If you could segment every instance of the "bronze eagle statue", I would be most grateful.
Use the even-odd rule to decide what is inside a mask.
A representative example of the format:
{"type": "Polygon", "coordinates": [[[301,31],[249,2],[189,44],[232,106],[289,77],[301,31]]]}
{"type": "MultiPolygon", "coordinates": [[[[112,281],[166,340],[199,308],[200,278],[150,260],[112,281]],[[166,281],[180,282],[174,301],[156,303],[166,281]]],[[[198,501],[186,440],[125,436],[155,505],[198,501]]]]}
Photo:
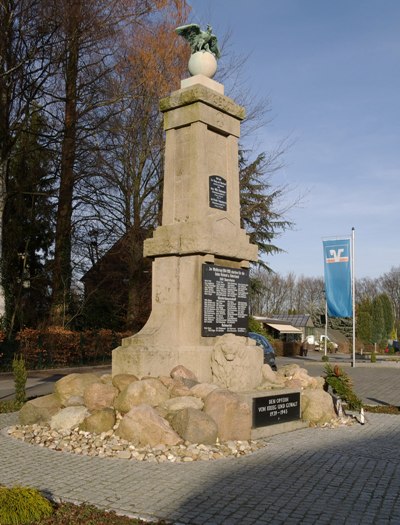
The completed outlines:
{"type": "Polygon", "coordinates": [[[190,43],[192,54],[201,51],[205,51],[213,54],[218,60],[221,55],[218,45],[217,37],[212,32],[212,28],[209,24],[206,31],[202,31],[198,24],[191,24],[182,26],[175,29],[176,33],[186,39],[190,43]]]}

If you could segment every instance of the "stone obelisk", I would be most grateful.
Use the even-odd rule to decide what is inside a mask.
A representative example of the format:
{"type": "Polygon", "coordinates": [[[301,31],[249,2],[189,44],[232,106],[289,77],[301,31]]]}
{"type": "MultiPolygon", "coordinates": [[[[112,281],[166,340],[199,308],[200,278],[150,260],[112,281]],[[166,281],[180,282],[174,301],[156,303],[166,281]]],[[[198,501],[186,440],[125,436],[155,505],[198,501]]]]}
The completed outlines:
{"type": "MultiPolygon", "coordinates": [[[[131,373],[141,377],[167,375],[174,366],[181,364],[192,370],[201,381],[211,381],[210,357],[216,337],[205,332],[204,295],[204,269],[222,268],[222,272],[236,271],[249,268],[249,262],[257,260],[257,247],[249,243],[249,237],[240,225],[239,177],[238,166],[238,141],[240,134],[240,124],[245,115],[245,110],[224,94],[224,86],[208,77],[211,52],[202,50],[193,54],[191,60],[195,65],[195,75],[180,82],[182,88],[160,102],[160,108],[164,115],[166,142],[162,224],[155,231],[152,238],[145,241],[144,255],[152,258],[152,313],[147,323],[140,332],[123,340],[122,345],[113,351],[112,374],[131,373]]],[[[216,315],[215,308],[209,315],[216,315]]]]}

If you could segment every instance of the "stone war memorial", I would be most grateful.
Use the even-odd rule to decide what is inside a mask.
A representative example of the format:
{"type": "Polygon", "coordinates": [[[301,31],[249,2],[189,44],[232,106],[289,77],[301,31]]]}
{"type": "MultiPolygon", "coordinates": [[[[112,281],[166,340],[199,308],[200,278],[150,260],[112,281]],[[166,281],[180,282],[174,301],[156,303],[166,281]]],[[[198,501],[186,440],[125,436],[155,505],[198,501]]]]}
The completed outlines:
{"type": "MultiPolygon", "coordinates": [[[[245,116],[245,110],[225,95],[223,85],[213,80],[219,55],[218,43],[209,26],[204,32],[195,23],[177,29],[177,33],[188,39],[193,51],[188,65],[191,77],[181,81],[181,88],[160,102],[166,133],[165,169],[162,223],[145,243],[143,255],[152,258],[152,313],[147,323],[140,332],[123,340],[121,346],[112,351],[112,373],[99,376],[93,373],[69,374],[56,382],[54,394],[28,401],[18,414],[22,428],[11,429],[10,433],[21,440],[32,434],[29,425],[40,425],[44,443],[55,442],[56,449],[103,456],[113,455],[118,450],[118,457],[144,460],[148,454],[146,447],[167,446],[170,452],[161,456],[160,461],[186,461],[181,455],[193,454],[192,459],[217,459],[216,447],[233,440],[241,441],[237,454],[251,453],[260,443],[252,440],[313,424],[329,424],[335,417],[332,397],[323,390],[324,378],[312,377],[296,364],[287,365],[274,372],[264,361],[262,348],[247,336],[249,279],[249,265],[258,258],[258,251],[240,225],[238,146],[241,122],[245,116]],[[204,448],[192,449],[190,443],[204,448]]],[[[233,452],[227,447],[220,454],[229,455],[233,452]]]]}
{"type": "Polygon", "coordinates": [[[219,336],[228,333],[246,336],[249,262],[257,260],[257,247],[249,243],[249,237],[240,226],[238,143],[241,122],[245,116],[245,110],[224,94],[224,86],[208,77],[216,71],[216,59],[211,52],[200,50],[191,55],[189,68],[194,73],[192,77],[181,81],[181,88],[160,102],[166,134],[165,167],[162,223],[145,243],[144,255],[153,259],[152,278],[152,313],[145,327],[137,334],[124,340],[121,346],[113,351],[112,365],[114,374],[125,373],[156,376],[167,374],[175,365],[184,365],[192,370],[201,381],[211,381],[211,354],[219,336]]]}
{"type": "Polygon", "coordinates": [[[238,144],[241,122],[245,117],[245,109],[224,94],[224,86],[213,80],[220,54],[216,38],[210,26],[203,32],[196,23],[177,28],[176,32],[189,41],[192,51],[189,63],[191,77],[181,81],[181,88],[160,102],[166,136],[165,171],[162,224],[156,230],[152,238],[145,241],[144,255],[153,258],[152,313],[145,327],[138,333],[123,340],[122,345],[113,351],[112,373],[154,377],[169,376],[171,370],[181,366],[190,370],[198,381],[216,384],[239,394],[252,413],[253,436],[264,433],[256,428],[291,421],[290,428],[300,423],[300,390],[287,391],[284,376],[278,377],[263,361],[263,352],[252,339],[247,338],[249,278],[250,263],[258,260],[258,250],[241,227],[238,158],[238,144]],[[274,388],[274,396],[266,399],[264,390],[274,388]]]}

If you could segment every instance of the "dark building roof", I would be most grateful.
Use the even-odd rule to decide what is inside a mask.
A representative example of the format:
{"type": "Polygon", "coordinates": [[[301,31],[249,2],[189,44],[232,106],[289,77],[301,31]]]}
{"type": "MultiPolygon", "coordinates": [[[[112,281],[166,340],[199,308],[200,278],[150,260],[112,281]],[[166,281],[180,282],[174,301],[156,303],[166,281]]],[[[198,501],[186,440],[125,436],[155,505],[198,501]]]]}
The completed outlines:
{"type": "Polygon", "coordinates": [[[284,314],[280,315],[274,315],[270,318],[274,319],[287,322],[293,326],[298,327],[313,326],[312,320],[309,314],[284,314]]]}
{"type": "Polygon", "coordinates": [[[266,317],[260,316],[255,316],[255,319],[266,323],[271,322],[290,324],[291,325],[298,328],[301,327],[313,327],[314,325],[311,318],[310,314],[274,314],[266,317]]]}

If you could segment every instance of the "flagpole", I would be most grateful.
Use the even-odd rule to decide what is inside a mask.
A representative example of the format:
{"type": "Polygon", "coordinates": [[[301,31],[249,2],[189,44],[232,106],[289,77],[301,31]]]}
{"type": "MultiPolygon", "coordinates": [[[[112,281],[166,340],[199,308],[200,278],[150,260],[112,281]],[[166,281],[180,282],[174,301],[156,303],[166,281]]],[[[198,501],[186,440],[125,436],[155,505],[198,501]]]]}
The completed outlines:
{"type": "Polygon", "coordinates": [[[324,348],[324,354],[326,357],[327,353],[327,334],[328,320],[328,316],[327,299],[325,302],[325,329],[324,348]]]}
{"type": "Polygon", "coordinates": [[[353,326],[353,357],[352,366],[355,367],[355,348],[356,334],[355,330],[356,328],[355,305],[355,262],[354,258],[355,252],[355,229],[356,228],[352,227],[352,242],[351,246],[352,250],[352,255],[351,259],[352,263],[351,265],[352,273],[352,304],[353,326]]]}

